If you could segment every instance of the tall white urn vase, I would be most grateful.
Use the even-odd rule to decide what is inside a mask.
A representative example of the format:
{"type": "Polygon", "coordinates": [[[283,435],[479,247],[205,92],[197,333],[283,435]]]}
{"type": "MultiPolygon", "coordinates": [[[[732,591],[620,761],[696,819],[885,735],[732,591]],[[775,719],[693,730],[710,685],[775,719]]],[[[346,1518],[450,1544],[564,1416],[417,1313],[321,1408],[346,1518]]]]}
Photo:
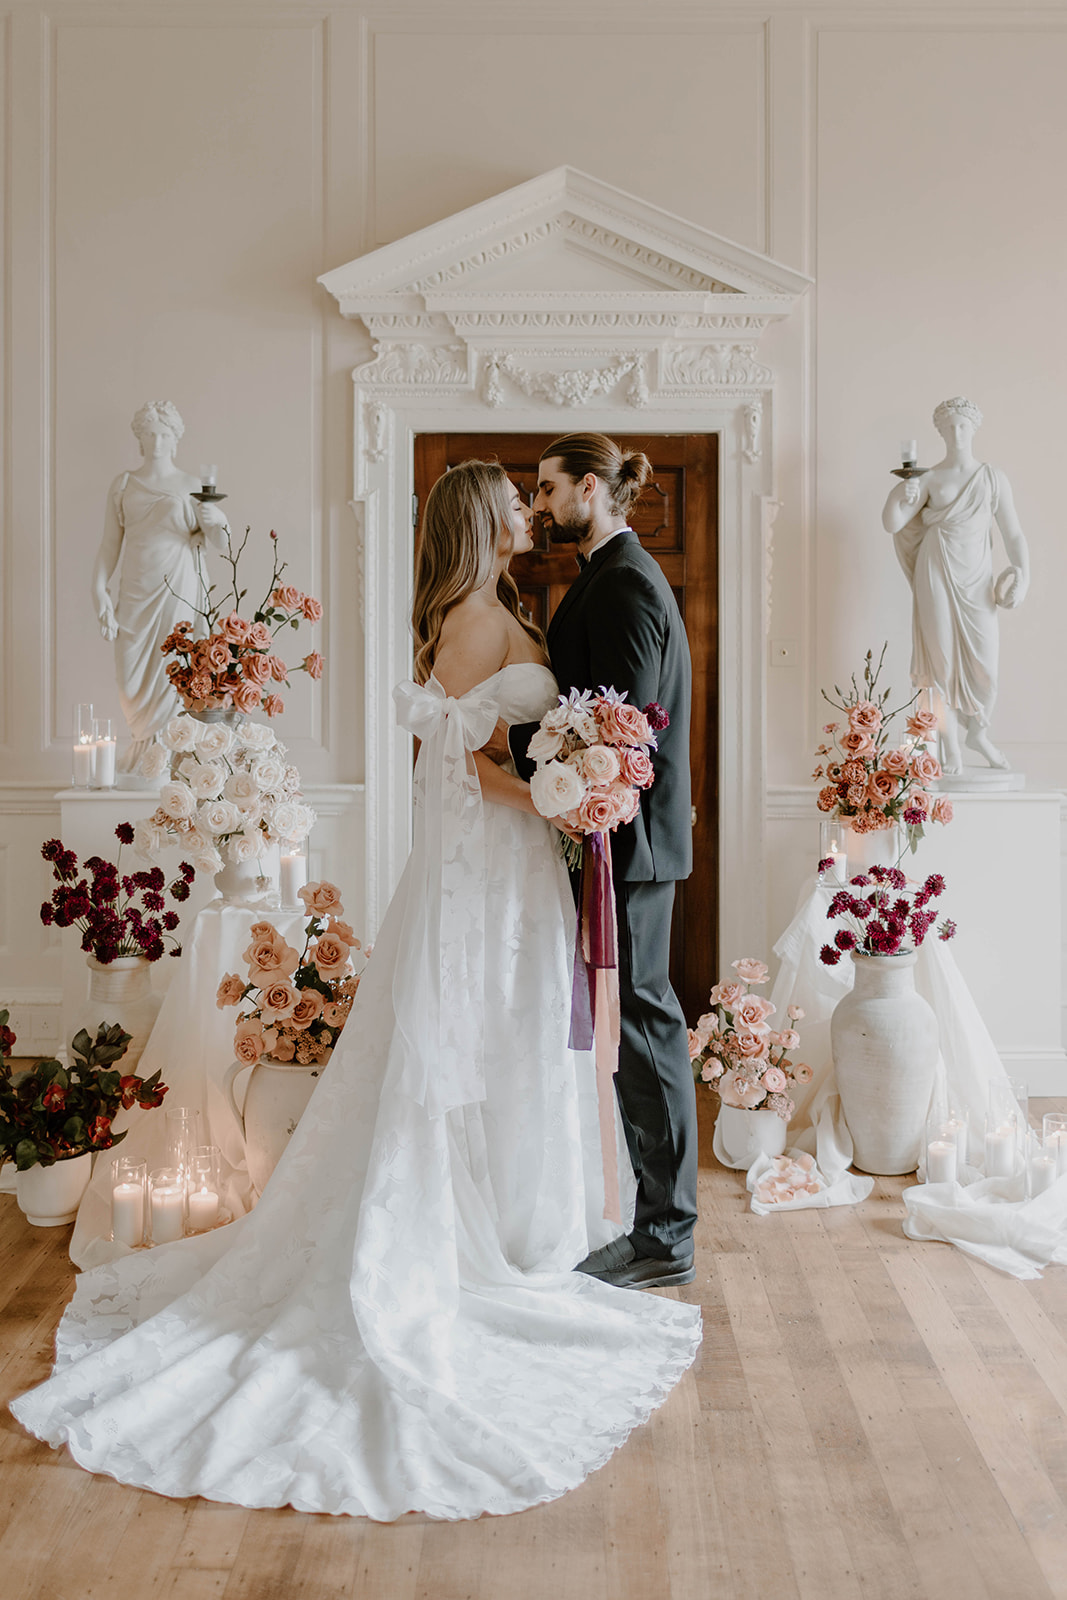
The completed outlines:
{"type": "Polygon", "coordinates": [[[854,1143],[854,1165],[864,1172],[881,1175],[909,1173],[917,1167],[935,1076],[939,1039],[936,1015],[914,988],[915,951],[895,956],[852,955],[855,977],[853,989],[837,1005],[831,1018],[831,1047],[842,1112],[854,1143]]]}
{"type": "Polygon", "coordinates": [[[244,1141],[249,1175],[258,1195],[262,1193],[316,1087],[325,1062],[319,1061],[309,1064],[285,1063],[262,1057],[253,1067],[246,1087],[243,1108],[238,1102],[235,1090],[236,1079],[248,1064],[235,1060],[226,1073],[223,1086],[244,1141]]]}

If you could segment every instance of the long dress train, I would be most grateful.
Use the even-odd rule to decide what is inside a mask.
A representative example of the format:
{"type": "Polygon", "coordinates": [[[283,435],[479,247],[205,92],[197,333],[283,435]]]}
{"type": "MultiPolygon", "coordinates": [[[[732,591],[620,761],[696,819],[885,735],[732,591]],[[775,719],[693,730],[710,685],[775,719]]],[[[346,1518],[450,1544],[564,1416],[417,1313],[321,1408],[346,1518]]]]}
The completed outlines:
{"type": "Polygon", "coordinates": [[[562,1494],[599,1466],[664,1398],[694,1358],[701,1334],[697,1307],[601,1284],[569,1269],[599,1237],[588,1222],[602,1211],[603,1193],[591,1061],[565,1049],[570,984],[567,919],[574,916],[565,872],[544,822],[482,801],[465,758],[496,722],[536,719],[554,699],[555,682],[541,666],[516,663],[456,701],[435,685],[405,687],[401,716],[421,738],[415,847],[383,926],[341,1042],[255,1212],[216,1232],[148,1250],[84,1273],[59,1327],[54,1375],[11,1406],[16,1418],[51,1445],[66,1443],[81,1466],[163,1494],[392,1519],[411,1509],[450,1519],[516,1511],[562,1494]]]}

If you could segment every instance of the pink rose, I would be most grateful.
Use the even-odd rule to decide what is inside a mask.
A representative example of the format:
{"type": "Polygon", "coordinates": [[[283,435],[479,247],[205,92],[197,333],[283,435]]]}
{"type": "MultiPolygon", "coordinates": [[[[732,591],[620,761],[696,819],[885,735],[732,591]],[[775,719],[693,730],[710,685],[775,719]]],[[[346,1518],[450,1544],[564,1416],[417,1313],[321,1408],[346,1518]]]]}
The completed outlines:
{"type": "Polygon", "coordinates": [[[862,729],[851,728],[842,735],[839,742],[842,748],[855,758],[867,757],[875,753],[875,745],[868,732],[862,729]]]}
{"type": "Polygon", "coordinates": [[[771,1066],[764,1071],[762,1079],[763,1087],[769,1092],[783,1092],[787,1087],[788,1081],[785,1074],[777,1066],[771,1066]]]}
{"type": "Polygon", "coordinates": [[[617,825],[618,817],[618,809],[609,791],[599,788],[588,791],[577,808],[580,828],[584,831],[590,832],[609,831],[617,825]]]}
{"type": "Polygon", "coordinates": [[[269,1021],[287,1020],[292,1014],[300,997],[300,992],[291,983],[284,979],[279,979],[264,985],[261,1002],[263,1010],[269,1021]]]}
{"type": "Polygon", "coordinates": [[[240,644],[245,642],[251,629],[251,624],[236,612],[228,615],[219,626],[223,637],[234,643],[240,644]]]}
{"type": "Polygon", "coordinates": [[[302,991],[289,1019],[290,1025],[303,1030],[322,1015],[324,1002],[321,993],[313,988],[302,991]]]}
{"type": "Polygon", "coordinates": [[[650,743],[652,736],[652,730],[645,715],[639,708],[624,702],[619,704],[604,704],[597,710],[597,718],[604,740],[610,744],[634,745],[650,743]]]}
{"type": "Polygon", "coordinates": [[[936,797],[931,814],[933,822],[948,824],[953,820],[954,812],[954,805],[949,799],[942,797],[936,797]]]}
{"type": "Polygon", "coordinates": [[[267,682],[270,676],[269,660],[266,655],[259,652],[249,652],[242,655],[241,660],[241,667],[247,682],[260,686],[267,682]]]}
{"type": "Polygon", "coordinates": [[[910,752],[904,749],[896,749],[883,753],[880,759],[882,771],[900,779],[906,774],[907,770],[910,752]]]}
{"type": "Polygon", "coordinates": [[[313,651],[304,658],[303,667],[310,677],[315,680],[321,679],[323,673],[324,659],[319,652],[313,651]]]}
{"type": "Polygon", "coordinates": [[[323,613],[323,606],[318,600],[308,596],[304,596],[301,603],[301,608],[304,618],[311,623],[316,623],[321,620],[323,613]]]}
{"type": "Polygon", "coordinates": [[[764,1099],[766,1092],[760,1084],[755,1084],[739,1077],[736,1072],[731,1071],[723,1074],[717,1086],[720,1097],[724,1104],[743,1109],[753,1109],[764,1099]]]}
{"type": "Polygon", "coordinates": [[[882,711],[872,702],[866,699],[849,708],[847,715],[850,729],[873,734],[878,731],[882,721],[882,711]]]}
{"type": "Polygon", "coordinates": [[[347,970],[349,957],[349,947],[333,934],[328,932],[321,935],[311,951],[311,958],[322,978],[328,980],[345,975],[347,970]]]}
{"type": "Polygon", "coordinates": [[[233,695],[233,701],[238,710],[246,714],[250,713],[259,706],[262,696],[260,686],[246,680],[235,689],[233,695]]]}
{"type": "Polygon", "coordinates": [[[583,776],[593,784],[608,784],[618,778],[621,768],[619,753],[609,746],[603,745],[594,745],[583,751],[579,758],[579,768],[583,776]]]}
{"type": "Polygon", "coordinates": [[[260,986],[292,975],[299,963],[299,952],[281,939],[273,940],[257,937],[244,953],[244,959],[248,962],[250,982],[260,986]]]}
{"type": "Polygon", "coordinates": [[[617,820],[620,825],[632,822],[640,809],[640,795],[639,791],[620,781],[612,784],[608,790],[614,801],[617,809],[617,820]]]}
{"type": "Polygon", "coordinates": [[[307,913],[319,916],[330,914],[337,916],[343,915],[344,910],[339,889],[329,882],[324,881],[307,884],[298,891],[300,897],[304,902],[307,913]]]}
{"type": "Polygon", "coordinates": [[[716,985],[712,990],[710,996],[710,1003],[714,1005],[720,1005],[727,1009],[732,1011],[743,997],[745,992],[740,983],[734,982],[724,982],[716,985]]]}
{"type": "Polygon", "coordinates": [[[738,1030],[735,1036],[734,1045],[738,1053],[746,1059],[760,1059],[765,1055],[768,1042],[764,1033],[748,1030],[738,1030]]]}
{"type": "Polygon", "coordinates": [[[654,781],[655,773],[651,760],[642,749],[624,749],[621,755],[622,775],[626,781],[640,789],[649,788],[654,781]]]}
{"type": "Polygon", "coordinates": [[[243,1063],[253,1065],[258,1062],[264,1051],[265,1045],[262,1031],[257,1023],[254,1031],[243,1031],[239,1028],[235,1036],[234,1045],[234,1053],[237,1059],[243,1063]]]}
{"type": "Polygon", "coordinates": [[[742,958],[731,963],[741,981],[751,984],[762,984],[769,978],[769,970],[765,964],[753,958],[742,958]]]}
{"type": "Polygon", "coordinates": [[[924,750],[914,755],[911,764],[911,772],[916,781],[922,784],[928,784],[936,781],[942,776],[942,770],[939,762],[933,754],[924,750]]]}
{"type": "Polygon", "coordinates": [[[762,998],[754,995],[745,995],[734,1011],[734,1022],[736,1027],[762,1035],[768,1031],[766,1018],[775,1008],[762,998]]]}
{"type": "Polygon", "coordinates": [[[206,659],[208,664],[214,671],[223,672],[228,669],[231,657],[230,643],[220,637],[214,637],[209,641],[206,659]]]}
{"type": "Polygon", "coordinates": [[[233,1005],[238,1004],[243,997],[246,985],[244,980],[238,976],[228,974],[223,978],[218,987],[216,997],[217,1008],[221,1009],[233,1005]]]}
{"type": "Polygon", "coordinates": [[[922,710],[914,713],[906,719],[906,730],[913,737],[920,740],[926,741],[937,731],[938,719],[936,714],[927,710],[922,710]]]}
{"type": "Polygon", "coordinates": [[[273,717],[280,714],[284,709],[284,701],[276,694],[271,694],[266,697],[263,702],[263,709],[268,717],[273,717]]]}
{"type": "Polygon", "coordinates": [[[330,917],[329,931],[336,934],[338,938],[345,942],[349,947],[357,950],[361,948],[361,942],[349,924],[340,920],[336,917],[330,917]]]}
{"type": "Polygon", "coordinates": [[[250,627],[246,643],[258,650],[269,652],[273,638],[270,628],[263,622],[256,622],[250,627]]]}
{"type": "Polygon", "coordinates": [[[283,682],[287,681],[288,669],[284,661],[274,653],[267,657],[271,677],[274,681],[283,682]]]}
{"type": "Polygon", "coordinates": [[[905,810],[914,809],[922,812],[924,816],[929,814],[932,803],[931,796],[922,790],[914,789],[906,795],[905,810]]]}
{"type": "Polygon", "coordinates": [[[900,786],[900,779],[884,770],[878,770],[871,774],[868,784],[868,795],[871,801],[879,805],[883,805],[895,797],[900,786]]]}
{"type": "Polygon", "coordinates": [[[286,611],[294,611],[300,608],[304,597],[301,591],[293,585],[286,585],[277,587],[273,592],[271,598],[275,606],[286,611]]]}

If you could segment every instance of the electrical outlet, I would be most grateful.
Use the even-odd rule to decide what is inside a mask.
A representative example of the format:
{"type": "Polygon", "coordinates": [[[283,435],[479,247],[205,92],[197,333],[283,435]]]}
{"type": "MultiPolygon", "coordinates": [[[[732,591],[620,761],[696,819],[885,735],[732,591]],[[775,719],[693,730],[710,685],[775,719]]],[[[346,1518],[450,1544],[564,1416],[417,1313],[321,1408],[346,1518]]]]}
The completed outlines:
{"type": "Polygon", "coordinates": [[[798,648],[795,641],[787,640],[772,640],[771,645],[771,665],[778,667],[792,667],[797,665],[798,657],[798,648]]]}

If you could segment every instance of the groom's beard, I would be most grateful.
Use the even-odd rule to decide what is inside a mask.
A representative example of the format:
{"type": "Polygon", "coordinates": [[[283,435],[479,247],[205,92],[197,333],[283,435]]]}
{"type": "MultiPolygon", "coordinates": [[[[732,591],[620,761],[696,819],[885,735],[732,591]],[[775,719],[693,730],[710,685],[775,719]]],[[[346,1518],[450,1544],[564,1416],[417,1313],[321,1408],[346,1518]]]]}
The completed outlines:
{"type": "Polygon", "coordinates": [[[551,543],[563,545],[581,543],[592,531],[592,518],[590,513],[583,517],[579,511],[571,509],[564,512],[557,518],[546,512],[541,513],[541,520],[551,543]]]}

